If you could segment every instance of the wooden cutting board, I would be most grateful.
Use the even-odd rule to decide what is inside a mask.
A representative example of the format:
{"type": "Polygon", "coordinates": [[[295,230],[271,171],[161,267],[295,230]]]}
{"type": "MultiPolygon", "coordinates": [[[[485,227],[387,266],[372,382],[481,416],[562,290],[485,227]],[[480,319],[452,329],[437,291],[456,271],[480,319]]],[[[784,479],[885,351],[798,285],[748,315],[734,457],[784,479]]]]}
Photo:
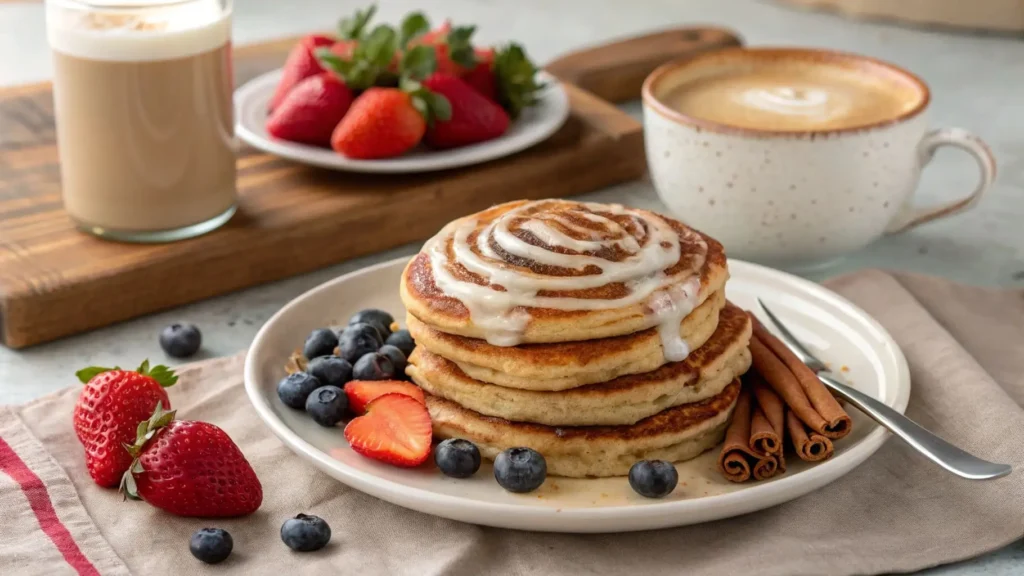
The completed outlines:
{"type": "MultiPolygon", "coordinates": [[[[649,35],[574,53],[552,63],[547,69],[566,81],[572,110],[568,123],[547,141],[514,156],[464,169],[419,175],[368,175],[330,171],[297,164],[248,148],[241,151],[238,160],[239,210],[222,229],[195,239],[163,245],[136,245],[100,240],[78,232],[61,208],[60,183],[50,84],[41,84],[0,90],[0,342],[11,348],[20,348],[172,307],[312,270],[428,237],[453,218],[508,200],[575,195],[640,177],[645,169],[641,125],[607,100],[638,96],[641,79],[661,62],[693,52],[740,43],[735,35],[718,29],[680,29],[649,35]],[[597,93],[567,83],[573,81],[597,93]]],[[[237,49],[234,63],[237,85],[281,65],[295,38],[237,49]]]]}

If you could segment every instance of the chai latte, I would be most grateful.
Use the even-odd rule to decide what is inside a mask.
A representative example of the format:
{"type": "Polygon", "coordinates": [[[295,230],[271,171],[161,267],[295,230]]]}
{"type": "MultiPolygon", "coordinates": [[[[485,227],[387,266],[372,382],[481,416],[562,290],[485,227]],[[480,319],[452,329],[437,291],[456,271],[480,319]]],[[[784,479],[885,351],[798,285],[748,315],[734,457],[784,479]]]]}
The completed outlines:
{"type": "Polygon", "coordinates": [[[749,60],[739,58],[698,66],[678,79],[678,83],[661,98],[665,104],[688,116],[728,126],[765,131],[826,131],[869,126],[897,118],[918,106],[924,97],[921,91],[903,78],[870,69],[826,60],[770,59],[754,57],[749,60]]]}
{"type": "Polygon", "coordinates": [[[137,1],[123,12],[92,5],[48,0],[48,36],[54,55],[54,95],[64,203],[67,213],[85,230],[122,239],[171,239],[203,233],[227,219],[234,210],[236,196],[230,41],[230,8],[217,0],[197,0],[161,5],[137,1]]]}

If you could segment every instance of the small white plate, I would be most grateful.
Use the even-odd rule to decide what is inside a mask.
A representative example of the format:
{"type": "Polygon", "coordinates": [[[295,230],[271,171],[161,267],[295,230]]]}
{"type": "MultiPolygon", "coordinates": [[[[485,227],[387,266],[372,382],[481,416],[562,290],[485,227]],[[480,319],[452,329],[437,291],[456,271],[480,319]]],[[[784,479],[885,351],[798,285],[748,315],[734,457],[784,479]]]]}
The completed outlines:
{"type": "MultiPolygon", "coordinates": [[[[678,526],[725,518],[767,508],[811,492],[849,472],[876,451],[888,438],[887,432],[853,410],[854,432],[836,443],[835,457],[812,466],[794,457],[787,460],[788,472],[766,482],[734,484],[723,479],[716,468],[717,448],[678,466],[680,482],[674,493],[661,500],[647,500],[633,493],[624,477],[605,479],[574,479],[550,477],[535,493],[519,495],[506,492],[495,483],[491,466],[487,462],[473,478],[461,480],[444,477],[431,463],[415,469],[397,468],[361,457],[349,448],[340,429],[321,428],[301,412],[286,407],[276,396],[276,384],[284,375],[284,364],[289,354],[317,327],[342,324],[357,310],[372,307],[390,310],[401,323],[405,315],[397,291],[405,257],[339,277],[296,298],[271,318],[257,334],[245,362],[246,392],[261,418],[289,448],[331,476],[370,495],[417,511],[471,523],[518,529],[565,532],[620,532],[678,526]]],[[[728,298],[746,309],[757,310],[757,297],[764,299],[809,347],[855,387],[903,413],[910,393],[909,371],[899,347],[877,322],[846,300],[816,284],[769,268],[734,260],[729,262],[728,298]]]]}
{"type": "Polygon", "coordinates": [[[331,150],[272,138],[266,131],[267,107],[283,71],[277,69],[251,80],[236,90],[234,97],[236,112],[236,134],[243,141],[260,150],[299,162],[339,170],[372,173],[410,173],[442,170],[476,164],[513,154],[541,142],[556,132],[564,123],[570,112],[568,96],[559,82],[549,74],[540,71],[538,79],[548,85],[540,92],[538,104],[526,109],[510,126],[507,132],[499,138],[473,145],[447,150],[432,150],[422,146],[400,157],[380,160],[361,160],[348,158],[331,150]]]}

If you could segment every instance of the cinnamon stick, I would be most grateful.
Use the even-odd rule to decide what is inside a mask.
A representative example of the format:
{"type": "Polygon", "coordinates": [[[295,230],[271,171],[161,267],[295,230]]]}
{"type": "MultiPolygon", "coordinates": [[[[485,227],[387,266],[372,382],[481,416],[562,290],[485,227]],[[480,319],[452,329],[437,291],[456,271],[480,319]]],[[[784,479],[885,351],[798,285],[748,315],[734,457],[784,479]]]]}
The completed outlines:
{"type": "Polygon", "coordinates": [[[784,447],[783,442],[785,430],[784,418],[785,406],[781,399],[768,385],[757,371],[752,371],[744,376],[744,380],[750,382],[752,391],[759,409],[763,414],[771,428],[771,432],[759,433],[755,431],[751,436],[751,448],[764,453],[782,455],[784,447]]]}
{"type": "MultiPolygon", "coordinates": [[[[852,429],[852,422],[849,416],[836,400],[831,393],[818,379],[815,373],[801,361],[786,345],[763,326],[753,314],[749,314],[753,325],[753,339],[765,347],[785,366],[801,388],[806,399],[818,416],[814,418],[804,410],[796,406],[783,394],[787,403],[808,426],[819,433],[831,439],[837,439],[847,436],[852,429]]],[[[762,371],[767,379],[768,374],[762,371]]],[[[753,343],[751,347],[753,353],[753,343]]]]}
{"type": "Polygon", "coordinates": [[[830,458],[834,453],[833,445],[830,439],[807,428],[803,422],[791,410],[786,412],[786,422],[789,435],[795,452],[802,460],[814,462],[830,458]]]}
{"type": "MultiPolygon", "coordinates": [[[[749,388],[745,387],[741,392],[733,414],[733,419],[726,433],[725,441],[719,457],[718,466],[725,478],[733,482],[743,482],[753,477],[758,480],[770,478],[778,471],[779,461],[774,455],[759,452],[751,448],[751,431],[754,424],[754,415],[756,408],[749,388]]],[[[762,414],[764,425],[768,425],[766,417],[762,414]]]]}
{"type": "Polygon", "coordinates": [[[811,428],[817,431],[824,430],[827,423],[817,412],[810,403],[798,381],[786,365],[764,344],[755,335],[750,341],[750,349],[754,368],[783,400],[788,407],[792,411],[811,428]]]}

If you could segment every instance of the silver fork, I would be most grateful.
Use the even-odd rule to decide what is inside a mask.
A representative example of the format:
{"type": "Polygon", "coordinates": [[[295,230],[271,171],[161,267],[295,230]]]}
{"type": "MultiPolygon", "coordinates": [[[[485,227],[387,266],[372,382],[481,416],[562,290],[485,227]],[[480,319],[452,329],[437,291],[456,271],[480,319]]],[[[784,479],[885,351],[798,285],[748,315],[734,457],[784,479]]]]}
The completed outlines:
{"type": "Polygon", "coordinates": [[[1011,473],[1012,466],[989,462],[978,458],[951,444],[879,401],[837,381],[822,361],[809,352],[768,307],[759,299],[760,305],[777,329],[780,336],[797,357],[816,373],[819,380],[834,393],[861,411],[930,460],[950,472],[963,478],[974,480],[985,480],[1003,477],[1011,473]]]}

